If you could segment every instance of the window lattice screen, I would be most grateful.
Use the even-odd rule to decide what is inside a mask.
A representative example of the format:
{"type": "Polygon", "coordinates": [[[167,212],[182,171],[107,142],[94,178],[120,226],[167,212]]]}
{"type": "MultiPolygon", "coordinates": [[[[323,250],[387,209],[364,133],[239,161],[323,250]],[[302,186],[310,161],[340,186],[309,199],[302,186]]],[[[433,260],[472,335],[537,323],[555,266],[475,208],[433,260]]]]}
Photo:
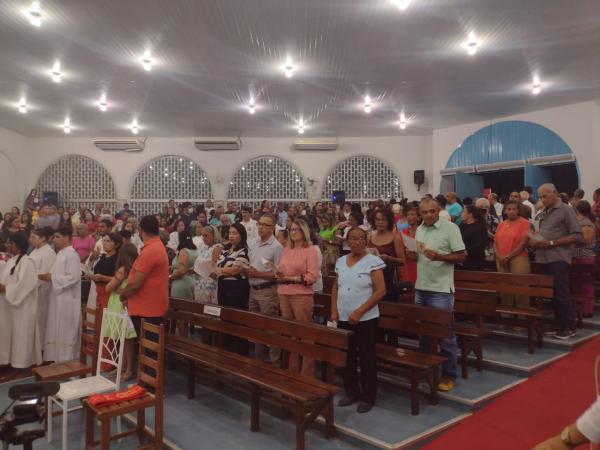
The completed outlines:
{"type": "Polygon", "coordinates": [[[334,190],[340,190],[345,191],[346,200],[354,202],[363,203],[373,200],[380,199],[401,198],[402,192],[398,175],[386,164],[377,158],[369,156],[354,156],[339,163],[326,178],[322,199],[330,199],[334,190]]]}
{"type": "Polygon", "coordinates": [[[228,198],[253,207],[258,207],[262,200],[293,202],[307,200],[307,192],[304,177],[296,168],[283,159],[273,156],[261,156],[249,161],[242,166],[230,182],[228,198]]]}
{"type": "Polygon", "coordinates": [[[140,169],[136,175],[131,190],[131,208],[140,216],[162,212],[169,199],[174,199],[178,202],[189,201],[195,203],[204,202],[211,197],[211,185],[205,172],[194,161],[179,156],[169,155],[152,160],[140,169]]]}
{"type": "Polygon", "coordinates": [[[110,208],[113,212],[116,207],[116,192],[112,177],[102,165],[93,159],[79,155],[69,155],[56,161],[46,168],[38,180],[36,188],[40,194],[46,191],[59,193],[59,202],[62,206],[73,207],[81,205],[91,208],[97,203],[104,203],[105,207],[110,208]]]}

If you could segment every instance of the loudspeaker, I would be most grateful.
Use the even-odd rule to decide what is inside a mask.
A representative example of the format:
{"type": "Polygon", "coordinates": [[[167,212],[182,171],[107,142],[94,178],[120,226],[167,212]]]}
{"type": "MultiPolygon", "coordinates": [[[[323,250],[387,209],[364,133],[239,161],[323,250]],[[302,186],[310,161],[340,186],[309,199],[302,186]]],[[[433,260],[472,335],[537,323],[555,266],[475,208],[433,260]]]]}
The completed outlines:
{"type": "Polygon", "coordinates": [[[59,196],[57,192],[50,192],[46,191],[48,192],[43,192],[42,197],[42,204],[51,204],[57,206],[58,206],[59,196]]]}
{"type": "Polygon", "coordinates": [[[414,173],[414,184],[420,185],[425,183],[425,171],[423,170],[415,170],[414,173]]]}
{"type": "Polygon", "coordinates": [[[345,202],[345,191],[335,190],[337,191],[333,191],[332,196],[332,202],[335,204],[343,205],[345,202]]]}

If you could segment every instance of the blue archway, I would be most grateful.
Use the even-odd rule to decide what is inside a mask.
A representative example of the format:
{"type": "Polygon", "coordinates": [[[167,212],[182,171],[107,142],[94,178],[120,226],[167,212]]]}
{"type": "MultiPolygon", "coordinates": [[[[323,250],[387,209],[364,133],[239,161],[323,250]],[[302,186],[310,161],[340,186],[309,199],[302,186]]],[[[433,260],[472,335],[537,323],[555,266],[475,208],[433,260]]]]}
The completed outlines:
{"type": "Polygon", "coordinates": [[[481,173],[512,168],[524,168],[524,185],[529,185],[536,189],[540,184],[552,181],[550,166],[557,163],[574,162],[575,158],[571,149],[561,137],[553,131],[541,125],[532,122],[522,121],[503,121],[482,128],[468,137],[457,147],[448,160],[444,173],[452,173],[455,168],[455,189],[460,196],[480,195],[483,188],[483,179],[481,173]]]}

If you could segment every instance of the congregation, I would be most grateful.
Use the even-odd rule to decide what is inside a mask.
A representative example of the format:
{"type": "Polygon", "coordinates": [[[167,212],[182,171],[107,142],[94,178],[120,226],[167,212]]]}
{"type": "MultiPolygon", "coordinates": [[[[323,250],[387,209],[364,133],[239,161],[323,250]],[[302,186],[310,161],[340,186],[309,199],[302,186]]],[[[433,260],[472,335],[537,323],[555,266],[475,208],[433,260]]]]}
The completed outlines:
{"type": "MultiPolygon", "coordinates": [[[[452,192],[435,197],[427,195],[418,201],[373,201],[363,207],[359,203],[271,204],[266,200],[256,209],[230,202],[224,205],[208,200],[198,204],[169,202],[160,213],[139,219],[127,203],[114,213],[99,203],[94,207],[66,208],[50,204],[36,204],[30,196],[23,212],[16,206],[2,216],[0,240],[1,270],[0,289],[6,300],[1,302],[0,364],[20,368],[77,358],[82,304],[93,298],[97,308],[129,313],[135,329],[128,330],[123,379],[134,377],[134,344],[142,319],[159,324],[167,312],[170,297],[212,303],[305,322],[313,321],[314,294],[323,291],[323,277],[334,276],[328,325],[352,331],[343,379],[346,395],[338,402],[341,407],[358,402],[357,412],[368,412],[376,402],[377,371],[374,348],[378,341],[392,338],[378,333],[379,301],[409,301],[427,307],[453,311],[454,299],[454,269],[483,271],[489,263],[499,272],[529,274],[534,262],[554,278],[555,339],[569,339],[575,336],[575,316],[570,293],[583,297],[583,315],[593,315],[594,289],[592,277],[578,283],[576,293],[569,287],[570,265],[595,266],[600,232],[600,189],[595,191],[590,204],[579,189],[570,197],[557,191],[553,184],[544,184],[534,193],[527,187],[503,200],[493,193],[481,198],[459,198],[452,192]]],[[[278,349],[229,336],[224,343],[228,350],[277,364],[282,356],[278,349]]],[[[455,335],[441,341],[441,354],[446,357],[438,390],[452,390],[457,380],[457,345],[455,335]]],[[[315,370],[314,360],[289,355],[289,368],[310,376],[315,370]]],[[[503,306],[528,307],[528,296],[502,296],[503,306]]],[[[426,353],[428,344],[423,338],[420,346],[426,353]]]]}

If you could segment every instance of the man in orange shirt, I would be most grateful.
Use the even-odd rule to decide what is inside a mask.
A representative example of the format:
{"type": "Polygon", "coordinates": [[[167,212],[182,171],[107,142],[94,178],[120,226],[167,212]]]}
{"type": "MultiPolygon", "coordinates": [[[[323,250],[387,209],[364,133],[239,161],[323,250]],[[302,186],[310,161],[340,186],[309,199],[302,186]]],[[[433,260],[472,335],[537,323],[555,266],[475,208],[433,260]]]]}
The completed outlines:
{"type": "Polygon", "coordinates": [[[161,324],[168,308],[169,298],[169,263],[166,250],[159,236],[159,222],[155,216],[144,216],[139,223],[140,235],[144,244],[130,271],[126,286],[120,294],[124,304],[127,308],[136,330],[139,337],[142,319],[154,324],[161,324]]]}

